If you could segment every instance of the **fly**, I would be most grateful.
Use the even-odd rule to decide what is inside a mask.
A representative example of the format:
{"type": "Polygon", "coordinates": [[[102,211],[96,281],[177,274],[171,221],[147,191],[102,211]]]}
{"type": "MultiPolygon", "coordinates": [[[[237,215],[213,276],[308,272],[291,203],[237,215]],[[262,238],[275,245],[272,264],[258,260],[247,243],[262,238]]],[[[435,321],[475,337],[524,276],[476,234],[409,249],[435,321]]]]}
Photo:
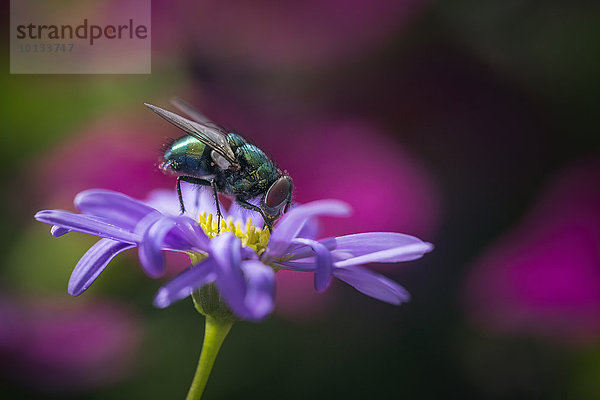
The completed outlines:
{"type": "Polygon", "coordinates": [[[187,134],[173,141],[164,152],[159,168],[166,172],[177,176],[177,191],[181,212],[186,212],[181,189],[181,181],[211,187],[216,206],[219,226],[222,216],[218,199],[218,193],[235,196],[236,204],[259,213],[268,229],[272,230],[274,222],[290,208],[293,188],[292,178],[283,171],[259,148],[236,133],[228,132],[220,125],[216,124],[181,100],[176,99],[172,102],[181,112],[188,116],[191,120],[153,105],[145,104],[159,116],[181,129],[187,134]],[[260,197],[259,205],[251,204],[249,200],[260,197]]]}

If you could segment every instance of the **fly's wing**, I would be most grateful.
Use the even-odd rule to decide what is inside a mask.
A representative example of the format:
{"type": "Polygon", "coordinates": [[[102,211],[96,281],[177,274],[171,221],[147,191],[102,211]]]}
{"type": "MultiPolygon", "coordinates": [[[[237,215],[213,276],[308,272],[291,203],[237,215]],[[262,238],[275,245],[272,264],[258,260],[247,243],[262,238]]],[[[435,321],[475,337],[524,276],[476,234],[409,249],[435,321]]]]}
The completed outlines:
{"type": "Polygon", "coordinates": [[[222,127],[215,123],[203,114],[195,109],[190,104],[179,98],[175,97],[170,100],[170,101],[178,110],[191,119],[201,124],[211,127],[213,127],[217,130],[222,131],[225,135],[226,133],[222,127]]]}
{"type": "Polygon", "coordinates": [[[211,123],[210,125],[202,122],[195,122],[151,104],[143,103],[162,118],[181,129],[191,136],[197,139],[211,148],[234,166],[239,166],[235,158],[233,151],[229,145],[226,138],[226,133],[211,123]]]}

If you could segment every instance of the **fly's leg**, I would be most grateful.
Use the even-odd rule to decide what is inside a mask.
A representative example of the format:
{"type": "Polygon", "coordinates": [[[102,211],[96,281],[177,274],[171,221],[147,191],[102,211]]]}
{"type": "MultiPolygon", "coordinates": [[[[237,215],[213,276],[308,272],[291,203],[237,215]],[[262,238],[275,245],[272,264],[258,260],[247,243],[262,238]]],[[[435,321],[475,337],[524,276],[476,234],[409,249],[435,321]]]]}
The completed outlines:
{"type": "Polygon", "coordinates": [[[177,179],[177,185],[176,185],[178,197],[180,205],[181,214],[185,214],[185,207],[181,187],[181,181],[185,182],[198,185],[205,186],[211,186],[211,181],[206,180],[199,178],[188,176],[178,176],[177,179]]]}
{"type": "Polygon", "coordinates": [[[220,205],[218,199],[218,195],[216,182],[213,178],[210,182],[213,191],[213,195],[215,202],[217,211],[218,223],[217,230],[217,234],[221,233],[220,232],[220,225],[222,217],[222,215],[220,209],[220,205]]]}
{"type": "Polygon", "coordinates": [[[241,206],[247,209],[253,210],[254,211],[260,213],[263,218],[265,226],[270,230],[268,231],[272,231],[272,224],[265,215],[262,209],[261,208],[242,199],[238,197],[237,199],[236,197],[236,202],[241,206]]]}
{"type": "Polygon", "coordinates": [[[217,190],[217,185],[215,179],[207,180],[199,178],[188,176],[179,176],[177,179],[177,192],[180,204],[181,214],[185,213],[185,208],[181,188],[181,181],[185,182],[199,185],[204,186],[210,186],[212,189],[217,211],[218,223],[217,230],[217,234],[220,233],[220,224],[222,216],[218,199],[217,190]]]}

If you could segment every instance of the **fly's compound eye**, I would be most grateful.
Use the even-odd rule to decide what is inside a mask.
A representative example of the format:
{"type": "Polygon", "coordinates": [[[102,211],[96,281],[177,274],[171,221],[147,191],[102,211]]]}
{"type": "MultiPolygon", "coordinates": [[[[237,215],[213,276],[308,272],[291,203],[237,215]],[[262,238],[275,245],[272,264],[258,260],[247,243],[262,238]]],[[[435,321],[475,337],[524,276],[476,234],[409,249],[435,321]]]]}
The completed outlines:
{"type": "Polygon", "coordinates": [[[269,189],[266,195],[265,203],[268,207],[275,208],[283,204],[287,200],[289,199],[291,188],[291,183],[288,177],[285,176],[278,179],[269,189]]]}

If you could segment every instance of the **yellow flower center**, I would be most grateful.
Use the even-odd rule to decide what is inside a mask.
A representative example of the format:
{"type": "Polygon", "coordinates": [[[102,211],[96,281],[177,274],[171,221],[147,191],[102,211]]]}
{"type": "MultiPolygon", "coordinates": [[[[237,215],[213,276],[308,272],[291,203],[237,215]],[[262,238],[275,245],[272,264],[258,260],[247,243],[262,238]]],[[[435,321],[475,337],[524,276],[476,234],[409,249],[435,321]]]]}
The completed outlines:
{"type": "Polygon", "coordinates": [[[199,221],[202,228],[207,235],[211,239],[224,232],[231,232],[240,239],[243,246],[252,248],[259,256],[265,251],[270,237],[270,231],[267,229],[263,229],[252,225],[252,219],[249,217],[244,225],[239,220],[235,222],[231,216],[226,219],[221,219],[220,228],[220,232],[217,234],[217,218],[213,218],[213,214],[207,214],[203,211],[199,217],[199,221]]]}

